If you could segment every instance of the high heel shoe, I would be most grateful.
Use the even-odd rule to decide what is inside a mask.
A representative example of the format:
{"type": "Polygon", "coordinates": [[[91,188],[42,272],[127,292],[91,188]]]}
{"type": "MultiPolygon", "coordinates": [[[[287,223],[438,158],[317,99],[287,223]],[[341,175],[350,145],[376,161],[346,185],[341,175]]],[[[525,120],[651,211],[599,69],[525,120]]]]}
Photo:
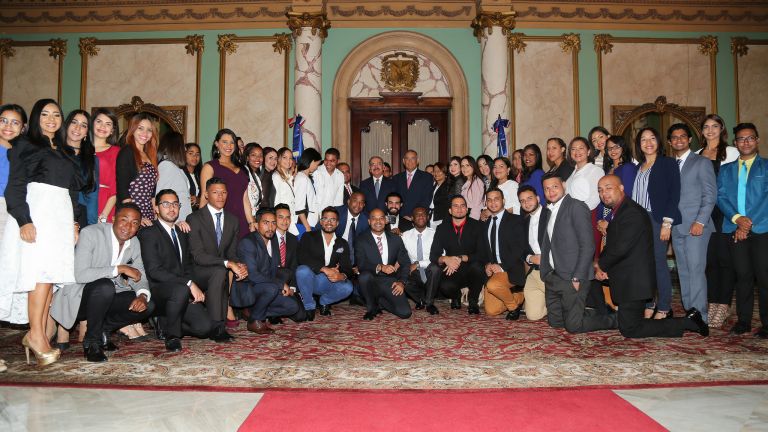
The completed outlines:
{"type": "Polygon", "coordinates": [[[27,333],[22,340],[22,344],[25,348],[26,358],[27,364],[30,364],[30,350],[32,351],[36,359],[38,366],[45,366],[51,364],[55,362],[60,358],[61,352],[59,349],[55,348],[50,350],[46,352],[40,352],[34,349],[29,342],[28,335],[27,333]]]}

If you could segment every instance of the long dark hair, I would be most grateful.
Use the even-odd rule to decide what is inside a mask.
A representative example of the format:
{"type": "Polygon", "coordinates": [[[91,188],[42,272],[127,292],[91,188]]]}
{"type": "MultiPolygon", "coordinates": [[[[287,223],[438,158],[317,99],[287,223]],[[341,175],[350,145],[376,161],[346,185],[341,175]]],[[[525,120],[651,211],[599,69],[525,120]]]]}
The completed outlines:
{"type": "Polygon", "coordinates": [[[655,128],[651,127],[644,127],[637,132],[635,140],[635,151],[637,159],[641,164],[646,162],[646,157],[641,148],[641,138],[642,134],[646,131],[651,131],[655,138],[657,142],[657,150],[656,152],[657,158],[663,156],[664,156],[664,144],[659,133],[655,128]]]}
{"type": "Polygon", "coordinates": [[[507,181],[511,180],[512,170],[512,162],[506,157],[500,156],[495,159],[491,165],[492,170],[491,171],[491,177],[492,179],[490,185],[489,190],[493,188],[498,188],[499,183],[498,180],[494,174],[493,171],[496,161],[500,161],[504,163],[509,171],[509,173],[507,176],[507,181]]]}
{"type": "Polygon", "coordinates": [[[221,155],[215,144],[218,141],[225,135],[230,135],[234,142],[234,151],[231,157],[231,162],[236,166],[240,167],[243,159],[237,142],[237,136],[231,129],[225,128],[218,131],[215,137],[213,145],[211,149],[211,160],[215,159],[218,160],[221,155]]]}
{"type": "Polygon", "coordinates": [[[51,143],[69,155],[73,155],[72,150],[66,145],[66,136],[63,119],[63,113],[59,104],[54,99],[41,99],[36,102],[31,110],[26,137],[34,144],[43,147],[50,147],[51,143]],[[45,106],[53,103],[62,115],[62,126],[56,132],[52,141],[42,132],[40,125],[40,120],[41,114],[45,106]]]}
{"type": "Polygon", "coordinates": [[[94,131],[95,127],[95,122],[99,115],[103,115],[109,118],[113,125],[111,135],[106,140],[107,143],[114,146],[118,145],[119,133],[119,122],[117,116],[110,110],[106,108],[97,108],[93,113],[89,126],[89,137],[91,142],[95,143],[94,131]]]}
{"type": "Polygon", "coordinates": [[[158,149],[158,157],[159,161],[167,160],[171,162],[181,169],[186,169],[186,148],[184,144],[183,136],[181,133],[170,130],[161,137],[158,149]]]}
{"type": "Polygon", "coordinates": [[[303,151],[301,156],[297,162],[297,172],[303,171],[309,168],[312,162],[317,162],[322,159],[320,153],[316,149],[312,148],[308,148],[303,151]]]}
{"type": "MultiPolygon", "coordinates": [[[[95,148],[93,143],[90,139],[90,132],[81,140],[79,158],[81,170],[87,183],[83,190],[88,192],[93,191],[95,184],[95,148]]],[[[89,126],[91,125],[91,118],[88,112],[78,109],[70,112],[62,125],[62,129],[64,129],[66,134],[69,126],[74,120],[75,116],[79,114],[84,116],[89,126]]]]}
{"type": "MultiPolygon", "coordinates": [[[[707,115],[704,119],[701,124],[701,129],[703,132],[703,127],[707,120],[712,120],[718,123],[721,127],[721,131],[717,148],[716,160],[725,161],[727,153],[726,149],[728,145],[728,133],[723,119],[718,115],[713,113],[707,115]]],[[[703,146],[706,148],[706,141],[703,146]]]]}
{"type": "Polygon", "coordinates": [[[522,162],[523,172],[523,176],[524,182],[528,180],[534,171],[539,170],[543,171],[542,156],[541,150],[537,144],[533,143],[526,145],[523,149],[523,157],[522,162]],[[525,151],[532,150],[535,154],[536,160],[532,169],[528,167],[525,162],[525,151]]]}
{"type": "Polygon", "coordinates": [[[621,164],[632,163],[632,158],[631,151],[626,142],[623,136],[617,135],[611,135],[606,141],[606,156],[603,161],[603,168],[606,173],[615,167],[613,165],[613,161],[609,156],[607,147],[609,142],[612,143],[621,148],[621,164]]]}
{"type": "MultiPolygon", "coordinates": [[[[186,169],[186,151],[193,147],[196,147],[199,153],[201,151],[200,147],[197,143],[191,142],[186,144],[185,144],[184,148],[185,152],[185,161],[184,168],[185,172],[189,172],[186,169]]],[[[202,161],[199,161],[197,165],[194,168],[194,175],[195,175],[197,179],[199,179],[201,174],[202,166],[203,165],[202,161]]]]}

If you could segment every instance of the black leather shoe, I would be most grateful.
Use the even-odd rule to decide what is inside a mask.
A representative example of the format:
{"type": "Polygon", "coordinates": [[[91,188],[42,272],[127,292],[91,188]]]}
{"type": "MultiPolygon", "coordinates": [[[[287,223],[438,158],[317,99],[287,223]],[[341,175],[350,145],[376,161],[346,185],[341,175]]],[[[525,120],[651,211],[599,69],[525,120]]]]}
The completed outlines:
{"type": "Polygon", "coordinates": [[[153,328],[155,333],[155,337],[159,340],[165,340],[166,336],[165,331],[161,328],[158,317],[150,317],[148,320],[150,324],[153,328]]]}
{"type": "Polygon", "coordinates": [[[314,321],[316,313],[316,310],[314,309],[310,310],[307,310],[306,313],[306,321],[314,321]]]}
{"type": "Polygon", "coordinates": [[[104,351],[100,345],[95,343],[91,343],[87,344],[84,344],[84,356],[87,361],[92,362],[107,362],[107,357],[104,352],[104,351]]]}
{"type": "Polygon", "coordinates": [[[377,313],[375,312],[369,311],[365,313],[363,317],[364,320],[372,320],[376,317],[377,313]]]}
{"type": "Polygon", "coordinates": [[[507,320],[515,321],[519,319],[520,315],[521,308],[519,305],[519,307],[513,310],[508,312],[506,319],[507,320]]]}
{"type": "Polygon", "coordinates": [[[366,304],[364,300],[358,295],[354,295],[354,294],[350,297],[349,302],[350,305],[361,306],[366,306],[366,304]]]}
{"type": "Polygon", "coordinates": [[[331,314],[331,307],[328,305],[319,305],[318,310],[321,316],[330,316],[331,314]]]}
{"type": "Polygon", "coordinates": [[[754,334],[754,336],[758,338],[764,339],[768,339],[768,328],[766,327],[762,327],[759,329],[754,334]]]}
{"type": "Polygon", "coordinates": [[[269,317],[268,320],[269,323],[273,325],[282,324],[283,322],[282,318],[278,317],[269,317]]]}
{"type": "Polygon", "coordinates": [[[469,305],[468,308],[468,314],[472,315],[473,314],[478,314],[480,313],[479,306],[477,305],[469,305]]]}
{"type": "Polygon", "coordinates": [[[179,338],[168,338],[165,342],[165,346],[167,351],[172,352],[178,352],[182,351],[182,344],[179,338]]]}
{"type": "Polygon", "coordinates": [[[118,347],[110,340],[108,332],[103,332],[102,335],[102,340],[100,345],[102,350],[105,351],[114,351],[118,350],[118,347]]]}
{"type": "Polygon", "coordinates": [[[433,305],[428,305],[426,306],[426,310],[430,315],[434,315],[439,314],[439,310],[433,305]]]}
{"type": "Polygon", "coordinates": [[[702,336],[707,337],[709,334],[709,328],[707,324],[703,320],[701,313],[695,308],[690,308],[686,313],[686,318],[692,321],[698,328],[698,333],[702,336]]]}
{"type": "Polygon", "coordinates": [[[461,309],[461,303],[460,299],[452,299],[450,304],[450,308],[453,309],[461,309]]]}
{"type": "Polygon", "coordinates": [[[415,309],[417,310],[421,310],[425,309],[425,303],[422,301],[418,301],[417,303],[416,301],[415,309]]]}
{"type": "Polygon", "coordinates": [[[211,334],[210,339],[218,343],[227,343],[233,341],[234,337],[226,331],[225,327],[222,323],[222,325],[215,329],[211,334]]]}
{"type": "Polygon", "coordinates": [[[731,336],[732,335],[739,335],[750,332],[751,330],[751,325],[747,323],[741,322],[739,321],[734,325],[730,331],[731,336]]]}

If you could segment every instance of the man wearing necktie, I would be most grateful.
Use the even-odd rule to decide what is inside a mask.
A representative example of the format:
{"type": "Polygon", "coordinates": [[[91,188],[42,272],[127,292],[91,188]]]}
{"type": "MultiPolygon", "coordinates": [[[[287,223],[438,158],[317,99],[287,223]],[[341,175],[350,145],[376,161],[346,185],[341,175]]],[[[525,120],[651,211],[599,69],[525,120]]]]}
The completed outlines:
{"type": "Polygon", "coordinates": [[[409,297],[416,302],[415,308],[418,310],[424,309],[426,305],[425,301],[426,295],[426,285],[429,276],[428,272],[430,263],[429,256],[435,233],[434,228],[428,227],[429,216],[426,208],[422,207],[418,207],[414,209],[412,216],[414,228],[403,233],[401,237],[408,252],[409,258],[411,263],[409,276],[406,286],[406,292],[409,297]]]}
{"type": "Polygon", "coordinates": [[[205,339],[211,335],[212,323],[205,306],[205,295],[201,289],[193,280],[193,262],[190,252],[188,235],[175,227],[179,214],[179,202],[177,194],[172,190],[166,189],[158,192],[155,198],[154,208],[158,218],[148,227],[139,231],[140,244],[150,289],[156,304],[155,318],[153,322],[156,336],[164,341],[167,351],[177,352],[182,350],[181,338],[186,335],[205,339]]]}
{"type": "Polygon", "coordinates": [[[384,162],[382,158],[378,156],[374,156],[369,159],[369,170],[370,176],[360,183],[360,190],[364,193],[366,203],[365,212],[370,213],[375,207],[386,211],[386,204],[385,199],[388,194],[396,191],[395,182],[390,178],[386,178],[383,172],[384,162]]]}
{"type": "Polygon", "coordinates": [[[736,302],[738,321],[731,330],[731,334],[741,334],[750,332],[754,303],[754,292],[755,280],[758,288],[758,300],[761,328],[755,333],[755,337],[768,338],[768,159],[761,157],[758,153],[760,139],[756,126],[751,123],[742,123],[734,127],[734,142],[740,154],[738,160],[721,166],[717,179],[718,191],[718,206],[724,214],[722,232],[732,234],[731,253],[737,278],[736,285],[736,302]]]}
{"type": "Polygon", "coordinates": [[[398,174],[393,177],[396,189],[402,200],[402,207],[399,212],[407,218],[408,220],[416,207],[423,207],[428,208],[432,200],[433,184],[433,178],[430,174],[418,169],[419,159],[417,151],[410,149],[404,155],[402,160],[404,171],[398,174]]]}
{"type": "Polygon", "coordinates": [[[489,261],[485,266],[485,273],[488,278],[485,288],[485,296],[484,307],[486,314],[492,316],[499,315],[506,312],[506,320],[518,320],[524,300],[523,290],[525,282],[524,258],[527,250],[527,234],[525,222],[521,216],[509,213],[506,209],[503,192],[496,188],[491,188],[486,193],[486,208],[491,212],[485,224],[487,230],[484,236],[489,254],[489,261]]]}

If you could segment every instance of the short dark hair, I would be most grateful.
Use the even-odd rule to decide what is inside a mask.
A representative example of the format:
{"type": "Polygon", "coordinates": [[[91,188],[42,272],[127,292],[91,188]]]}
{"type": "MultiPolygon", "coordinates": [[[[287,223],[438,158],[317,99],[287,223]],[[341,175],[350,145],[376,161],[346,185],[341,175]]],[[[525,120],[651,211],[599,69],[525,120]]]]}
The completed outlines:
{"type": "Polygon", "coordinates": [[[530,192],[534,194],[534,195],[538,195],[536,190],[533,186],[529,185],[525,184],[527,185],[522,185],[518,188],[517,192],[518,198],[522,192],[530,192]]]}
{"type": "Polygon", "coordinates": [[[274,208],[275,214],[277,211],[278,210],[288,210],[290,213],[290,208],[287,204],[283,203],[280,203],[274,206],[274,208]]]}
{"type": "Polygon", "coordinates": [[[759,138],[759,135],[757,127],[752,123],[746,122],[748,123],[740,123],[736,125],[733,129],[734,136],[739,132],[746,129],[750,129],[755,131],[755,136],[759,138]]]}
{"type": "Polygon", "coordinates": [[[257,212],[255,213],[254,218],[255,222],[259,223],[261,219],[264,215],[268,214],[271,214],[276,217],[276,212],[274,208],[268,207],[262,207],[264,208],[259,208],[257,212]]]}
{"type": "Polygon", "coordinates": [[[449,204],[452,204],[455,199],[460,199],[464,201],[465,205],[467,204],[466,198],[463,195],[459,194],[454,194],[450,196],[449,200],[449,204]]]}
{"type": "Polygon", "coordinates": [[[562,177],[557,171],[552,171],[554,172],[549,172],[543,175],[542,178],[542,185],[545,180],[556,178],[557,179],[564,183],[564,181],[562,177]]]}
{"type": "Polygon", "coordinates": [[[497,192],[501,194],[503,199],[504,197],[504,193],[497,187],[491,187],[485,192],[486,198],[487,196],[487,195],[493,192],[497,192]]]}
{"type": "Polygon", "coordinates": [[[222,178],[218,177],[211,177],[206,183],[206,190],[207,190],[213,185],[217,184],[221,184],[226,186],[226,182],[222,178]]]}
{"type": "Polygon", "coordinates": [[[339,217],[339,213],[337,209],[335,207],[331,206],[328,206],[324,208],[321,213],[321,217],[324,216],[325,213],[330,212],[335,214],[337,218],[339,217]]]}
{"type": "Polygon", "coordinates": [[[668,141],[671,140],[671,136],[673,132],[678,130],[682,130],[686,133],[688,137],[693,137],[692,133],[688,125],[684,123],[675,123],[668,128],[667,135],[666,137],[668,141]]]}
{"type": "Polygon", "coordinates": [[[119,203],[115,211],[115,216],[125,209],[130,209],[136,211],[141,217],[141,210],[138,206],[138,205],[132,202],[127,202],[129,203],[119,203]]]}
{"type": "Polygon", "coordinates": [[[385,202],[389,200],[390,197],[396,197],[400,199],[401,205],[403,201],[403,200],[401,195],[397,192],[391,192],[385,196],[385,202]]]}
{"type": "Polygon", "coordinates": [[[326,150],[324,154],[326,156],[330,154],[331,155],[333,155],[338,159],[336,160],[340,159],[340,153],[338,149],[331,147],[326,150]]]}
{"type": "Polygon", "coordinates": [[[177,200],[179,199],[178,194],[172,189],[162,189],[156,194],[155,199],[155,204],[158,205],[161,203],[160,198],[164,195],[171,194],[175,196],[177,200]]]}

